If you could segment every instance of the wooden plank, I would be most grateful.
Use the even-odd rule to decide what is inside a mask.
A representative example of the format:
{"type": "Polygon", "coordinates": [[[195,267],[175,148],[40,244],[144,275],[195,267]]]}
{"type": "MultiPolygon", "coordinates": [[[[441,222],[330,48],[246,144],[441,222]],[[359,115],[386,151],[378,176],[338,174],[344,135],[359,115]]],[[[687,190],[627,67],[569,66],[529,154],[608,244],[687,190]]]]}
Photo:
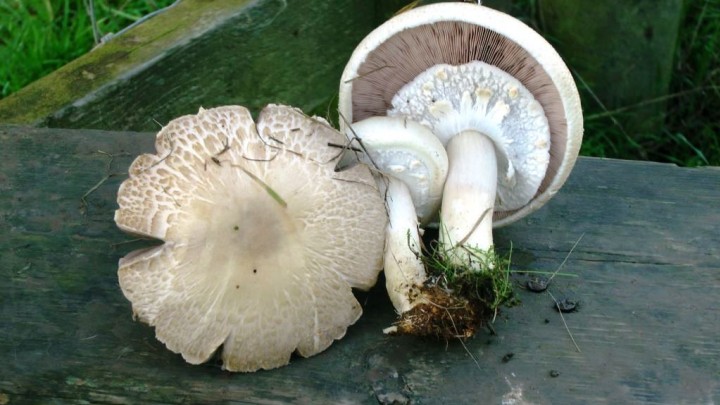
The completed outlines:
{"type": "Polygon", "coordinates": [[[338,83],[345,64],[356,45],[378,22],[374,1],[337,0],[330,2],[323,0],[286,1],[280,0],[183,0],[175,6],[126,32],[0,102],[0,122],[68,128],[157,130],[157,122],[164,123],[177,116],[196,112],[201,107],[236,104],[243,105],[254,111],[271,102],[294,105],[306,111],[324,115],[335,108],[338,83]]]}
{"type": "Polygon", "coordinates": [[[202,403],[275,404],[286,403],[411,403],[512,403],[513,398],[537,404],[564,403],[720,403],[720,231],[720,170],[716,168],[687,169],[661,164],[582,158],[565,188],[543,209],[514,225],[496,231],[497,244],[506,250],[512,242],[515,269],[554,271],[577,240],[583,236],[562,270],[578,277],[556,277],[550,290],[556,298],[570,293],[581,302],[579,311],[564,316],[581,353],[575,349],[549,295],[519,291],[522,305],[504,311],[494,326],[496,336],[484,331],[466,343],[383,336],[380,331],[395,318],[381,285],[360,296],[366,315],[327,351],[310,359],[295,358],[287,368],[249,374],[232,374],[221,371],[217,362],[192,367],[155,340],[152,328],[132,321],[130,307],[118,289],[116,271],[118,258],[138,245],[116,245],[129,239],[113,226],[114,196],[122,176],[115,176],[95,187],[108,174],[123,173],[135,155],[152,150],[153,134],[139,133],[37,129],[4,126],[0,128],[0,359],[0,403],[69,403],[73,404],[202,403]],[[85,210],[80,198],[91,189],[85,210]]]}

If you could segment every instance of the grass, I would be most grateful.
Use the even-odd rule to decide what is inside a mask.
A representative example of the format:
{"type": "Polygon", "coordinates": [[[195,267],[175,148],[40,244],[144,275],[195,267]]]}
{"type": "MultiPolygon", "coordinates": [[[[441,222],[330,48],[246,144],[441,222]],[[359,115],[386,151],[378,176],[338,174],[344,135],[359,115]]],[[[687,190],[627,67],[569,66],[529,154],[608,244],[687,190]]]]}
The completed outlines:
{"type": "Polygon", "coordinates": [[[672,148],[662,147],[655,152],[658,157],[681,164],[694,165],[706,164],[720,165],[720,0],[706,0],[702,1],[686,1],[685,16],[679,44],[676,51],[675,74],[673,78],[671,94],[676,95],[669,104],[666,136],[685,153],[679,155],[672,148]]]}
{"type": "Polygon", "coordinates": [[[415,253],[420,255],[427,275],[422,285],[416,285],[405,292],[411,305],[410,309],[402,312],[392,327],[385,330],[385,333],[431,337],[446,340],[467,338],[475,335],[480,328],[486,327],[492,330],[492,324],[503,306],[513,306],[519,303],[514,291],[515,280],[511,277],[510,263],[511,259],[510,254],[500,254],[492,247],[487,251],[462,244],[452,247],[439,243],[439,229],[425,229],[421,251],[415,253]]]}
{"type": "Polygon", "coordinates": [[[449,259],[453,254],[448,251],[442,251],[438,244],[434,244],[424,258],[430,279],[434,280],[444,288],[455,292],[455,295],[478,301],[493,314],[493,320],[502,306],[511,306],[517,303],[513,288],[513,282],[510,276],[511,253],[504,255],[498,253],[492,248],[488,251],[481,251],[477,249],[463,247],[469,250],[473,257],[481,262],[482,271],[475,271],[466,266],[459,266],[449,259]]]}
{"type": "MultiPolygon", "coordinates": [[[[670,89],[666,95],[647,99],[639,103],[609,110],[595,99],[593,89],[576,76],[579,90],[584,101],[585,119],[585,137],[581,151],[581,155],[676,163],[683,166],[720,165],[720,0],[685,0],[674,60],[670,89]],[[622,124],[632,119],[636,110],[653,103],[666,103],[666,110],[663,119],[663,129],[657,133],[629,134],[622,124]]],[[[542,33],[538,0],[515,0],[511,12],[542,33]]]]}
{"type": "Polygon", "coordinates": [[[646,100],[641,103],[609,111],[600,111],[585,116],[586,133],[601,135],[588,137],[588,141],[583,146],[582,154],[590,155],[669,162],[685,166],[720,165],[720,74],[720,0],[686,1],[684,21],[679,34],[679,42],[675,52],[675,59],[670,89],[667,95],[646,100]],[[622,122],[631,117],[635,108],[657,102],[667,102],[663,129],[660,133],[629,136],[622,127],[622,122]]]}
{"type": "MultiPolygon", "coordinates": [[[[0,5],[0,58],[3,62],[0,66],[0,98],[5,97],[33,81],[51,72],[70,61],[88,52],[96,43],[88,7],[84,0],[1,0],[0,5]]],[[[115,32],[132,23],[146,14],[171,4],[174,0],[93,0],[94,14],[100,36],[115,32]]]]}
{"type": "MultiPolygon", "coordinates": [[[[686,0],[675,56],[671,87],[667,95],[637,104],[609,110],[593,100],[593,89],[578,79],[579,87],[585,102],[585,138],[581,153],[590,156],[648,160],[674,163],[685,166],[720,165],[720,0],[686,0]],[[629,135],[623,125],[641,105],[661,102],[667,105],[663,128],[659,133],[629,135]]],[[[96,42],[86,0],[2,0],[0,4],[0,79],[0,99],[10,94],[92,49],[96,42]]],[[[146,14],[171,4],[175,0],[94,0],[94,12],[100,36],[118,31],[146,14]]],[[[542,26],[537,22],[539,0],[513,0],[513,13],[535,28],[542,26]]]]}

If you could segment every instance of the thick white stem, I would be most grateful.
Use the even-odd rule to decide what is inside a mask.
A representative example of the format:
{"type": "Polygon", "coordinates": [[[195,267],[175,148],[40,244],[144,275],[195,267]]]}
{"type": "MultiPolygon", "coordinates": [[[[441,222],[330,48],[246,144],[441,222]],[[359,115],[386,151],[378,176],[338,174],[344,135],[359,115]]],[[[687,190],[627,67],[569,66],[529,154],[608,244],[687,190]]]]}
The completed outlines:
{"type": "Polygon", "coordinates": [[[486,263],[484,255],[493,246],[492,227],[493,211],[496,197],[497,177],[497,163],[493,143],[487,136],[475,131],[464,131],[450,139],[446,147],[449,163],[449,170],[444,189],[441,212],[440,243],[448,259],[453,263],[460,266],[467,266],[479,272],[486,263]]]}
{"type": "Polygon", "coordinates": [[[426,281],[426,275],[424,265],[421,259],[421,245],[418,227],[418,220],[409,189],[402,181],[387,176],[386,202],[389,218],[389,222],[386,233],[386,243],[384,265],[384,269],[388,294],[397,312],[401,314],[409,310],[419,303],[420,298],[416,288],[426,281]]]}

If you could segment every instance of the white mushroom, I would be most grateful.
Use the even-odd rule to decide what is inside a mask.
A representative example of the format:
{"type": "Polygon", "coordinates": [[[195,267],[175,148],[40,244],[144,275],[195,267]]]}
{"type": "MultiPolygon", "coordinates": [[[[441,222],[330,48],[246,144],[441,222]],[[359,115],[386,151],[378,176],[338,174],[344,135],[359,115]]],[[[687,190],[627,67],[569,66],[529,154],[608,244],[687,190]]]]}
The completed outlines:
{"type": "Polygon", "coordinates": [[[418,219],[423,224],[427,224],[437,213],[441,203],[443,188],[448,168],[448,161],[445,149],[436,136],[427,128],[414,121],[400,117],[396,118],[373,117],[354,124],[349,128],[347,136],[358,136],[369,155],[362,153],[358,155],[363,162],[394,179],[398,179],[408,186],[418,219]]]}
{"type": "Polygon", "coordinates": [[[450,165],[442,200],[440,238],[451,260],[479,271],[486,265],[481,253],[492,248],[492,226],[506,225],[539,208],[557,192],[568,176],[578,153],[582,137],[582,114],[578,94],[571,75],[558,54],[541,36],[519,21],[505,14],[474,4],[452,2],[423,6],[400,14],[370,33],[356,49],[346,67],[341,81],[339,103],[340,112],[353,126],[369,117],[390,116],[409,118],[430,128],[446,147],[450,165]]]}
{"type": "Polygon", "coordinates": [[[446,145],[450,167],[444,190],[441,220],[440,240],[449,259],[459,265],[467,265],[480,271],[486,261],[482,254],[492,249],[492,222],[494,210],[507,211],[521,208],[533,198],[545,176],[549,161],[550,132],[542,107],[519,81],[503,71],[483,62],[475,61],[458,66],[441,64],[431,67],[400,89],[393,99],[393,107],[387,115],[410,118],[432,129],[433,133],[446,145]]]}
{"type": "Polygon", "coordinates": [[[436,214],[441,202],[442,192],[448,168],[448,160],[443,146],[430,130],[416,122],[402,118],[386,118],[377,117],[364,120],[351,127],[348,136],[356,136],[361,140],[367,154],[359,154],[360,159],[386,176],[376,176],[379,188],[384,195],[389,218],[386,234],[384,269],[388,294],[398,314],[405,313],[424,300],[418,290],[426,280],[422,252],[419,225],[426,223],[436,214]]]}
{"type": "Polygon", "coordinates": [[[287,364],[293,351],[307,358],[324,350],[361,316],[362,309],[350,289],[367,289],[374,284],[381,265],[386,214],[373,177],[364,164],[336,174],[333,170],[338,157],[337,150],[327,144],[342,143],[345,137],[318,119],[309,118],[291,107],[270,105],[261,112],[256,125],[244,107],[221,107],[171,121],[156,137],[157,154],[140,155],[130,167],[129,177],[119,188],[115,221],[123,231],[163,240],[163,245],[132,252],[120,260],[118,273],[122,291],[131,302],[136,317],[154,327],[158,339],[193,365],[205,361],[222,345],[223,368],[233,371],[251,371],[278,367],[287,364]]]}

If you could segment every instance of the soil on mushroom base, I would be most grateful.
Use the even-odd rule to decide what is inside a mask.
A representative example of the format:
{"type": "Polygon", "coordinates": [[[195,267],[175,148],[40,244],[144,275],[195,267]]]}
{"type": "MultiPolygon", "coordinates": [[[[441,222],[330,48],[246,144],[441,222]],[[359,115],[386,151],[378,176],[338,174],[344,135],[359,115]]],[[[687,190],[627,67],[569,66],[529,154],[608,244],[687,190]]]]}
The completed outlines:
{"type": "Polygon", "coordinates": [[[438,285],[427,285],[420,288],[420,293],[428,302],[419,303],[409,311],[402,314],[399,320],[395,323],[396,329],[395,333],[419,336],[428,336],[446,339],[470,337],[492,317],[492,311],[477,300],[453,295],[448,291],[438,285]]]}
{"type": "Polygon", "coordinates": [[[437,266],[443,263],[441,258],[436,251],[429,256],[428,262],[429,279],[424,285],[418,288],[412,298],[423,301],[410,310],[402,314],[396,323],[394,333],[421,336],[427,336],[445,339],[472,337],[479,329],[492,322],[500,310],[501,305],[510,306],[520,303],[512,290],[512,282],[509,278],[509,260],[502,258],[493,252],[489,252],[493,266],[481,272],[474,272],[468,269],[437,266]]]}

